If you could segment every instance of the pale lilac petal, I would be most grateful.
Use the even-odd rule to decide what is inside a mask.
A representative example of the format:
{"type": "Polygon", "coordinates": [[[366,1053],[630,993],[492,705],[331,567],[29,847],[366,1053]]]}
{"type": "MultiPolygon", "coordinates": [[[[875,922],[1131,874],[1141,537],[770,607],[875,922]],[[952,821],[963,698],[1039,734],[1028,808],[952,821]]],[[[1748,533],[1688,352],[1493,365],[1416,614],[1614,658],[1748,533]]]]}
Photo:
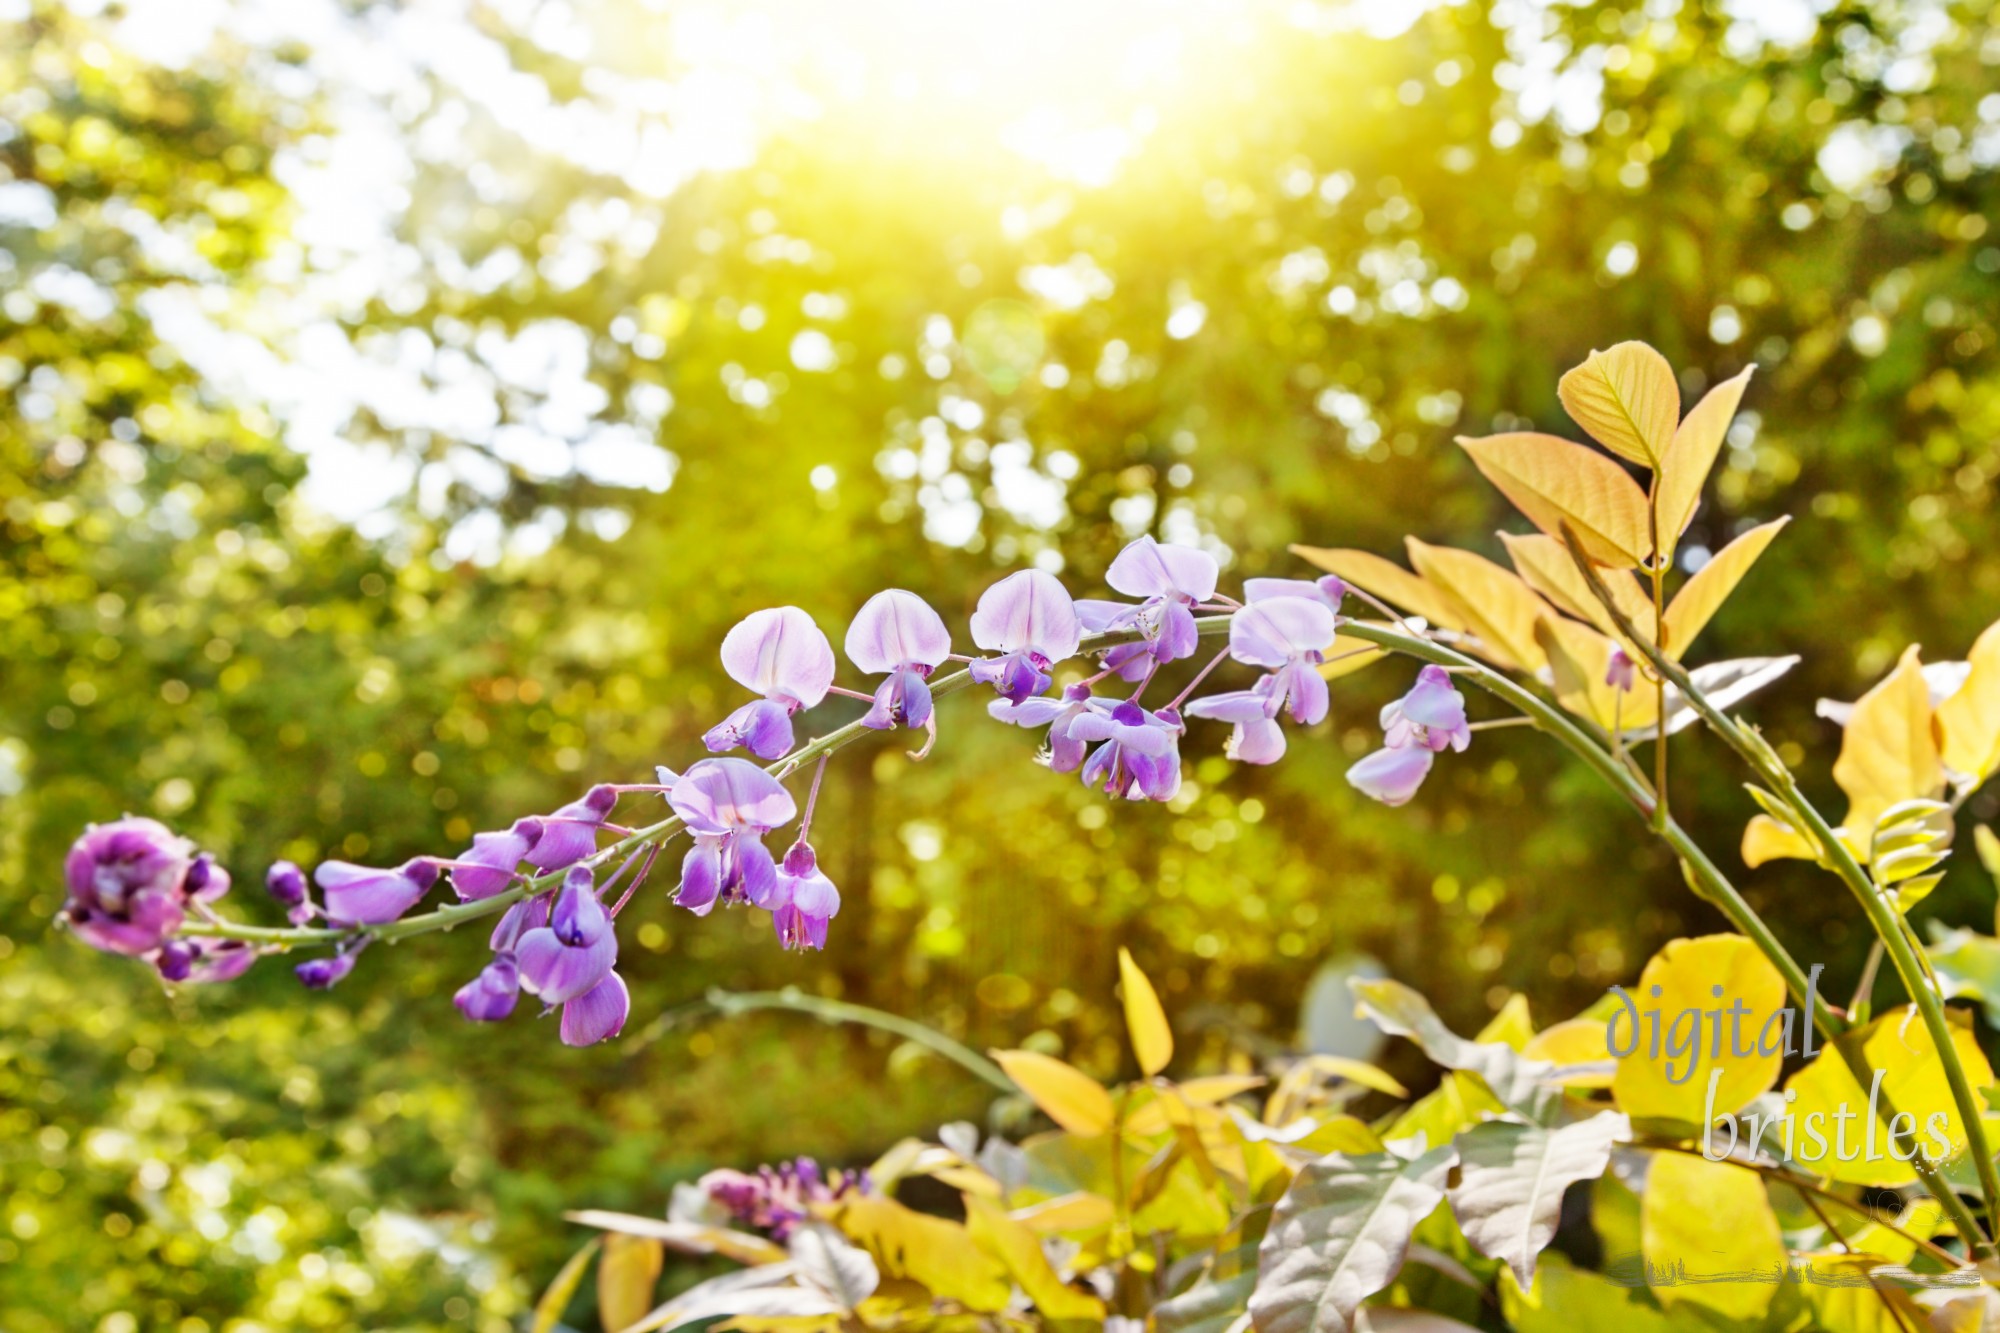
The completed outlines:
{"type": "Polygon", "coordinates": [[[1215,694],[1194,700],[1185,705],[1188,715],[1243,725],[1268,719],[1272,713],[1272,697],[1266,690],[1242,690],[1215,694]]]}
{"type": "Polygon", "coordinates": [[[733,877],[740,888],[742,897],[754,905],[762,907],[768,904],[777,887],[777,873],[773,857],[766,846],[758,838],[740,835],[736,841],[734,851],[736,858],[733,877]]]}
{"type": "Polygon", "coordinates": [[[741,746],[764,760],[775,760],[790,752],[794,741],[794,732],[789,705],[774,699],[758,699],[740,707],[703,735],[704,744],[711,753],[723,753],[741,746]]]}
{"type": "Polygon", "coordinates": [[[315,869],[314,879],[323,891],[326,918],[339,926],[377,924],[397,920],[418,902],[435,882],[438,874],[435,864],[419,859],[392,869],[368,868],[340,861],[323,862],[315,869]]]}
{"type": "Polygon", "coordinates": [[[1153,656],[1162,664],[1192,656],[1199,648],[1199,635],[1194,615],[1186,603],[1171,602],[1161,607],[1159,631],[1153,647],[1153,656]]]}
{"type": "Polygon", "coordinates": [[[789,606],[755,612],[733,627],[724,638],[721,650],[722,665],[734,681],[763,696],[786,698],[809,708],[820,703],[834,679],[835,659],[830,642],[805,610],[789,606]]]}
{"type": "Polygon", "coordinates": [[[516,947],[520,937],[528,931],[548,925],[549,901],[548,896],[539,896],[517,902],[506,910],[489,938],[489,948],[498,953],[509,953],[516,947]]]}
{"type": "Polygon", "coordinates": [[[762,769],[746,760],[731,758],[701,760],[679,778],[668,798],[673,810],[696,832],[722,834],[741,828],[772,828],[792,820],[797,806],[785,788],[762,769]]]}
{"type": "Polygon", "coordinates": [[[1198,602],[1205,601],[1214,594],[1219,571],[1216,560],[1207,552],[1188,546],[1158,544],[1151,536],[1142,536],[1125,547],[1107,570],[1106,581],[1113,589],[1126,595],[1144,598],[1173,595],[1198,602]]]}
{"type": "Polygon", "coordinates": [[[518,970],[512,956],[503,955],[496,958],[472,980],[460,988],[454,995],[454,1004],[466,1019],[476,1022],[494,1022],[507,1018],[516,1006],[519,990],[518,970]]]}
{"type": "Polygon", "coordinates": [[[845,648],[849,660],[865,673],[887,672],[913,663],[934,668],[946,660],[951,650],[949,633],[939,614],[923,599],[899,588],[874,594],[856,615],[846,635],[845,648]]]}
{"type": "Polygon", "coordinates": [[[608,974],[616,962],[618,950],[615,932],[606,931],[588,946],[575,948],[564,945],[552,929],[546,927],[525,933],[515,953],[521,986],[548,1004],[563,1003],[592,989],[608,974]]]}
{"type": "Polygon", "coordinates": [[[1294,721],[1304,725],[1313,725],[1324,719],[1330,707],[1330,694],[1327,682],[1309,661],[1298,661],[1281,668],[1275,675],[1274,694],[1285,701],[1285,705],[1294,721]]]}
{"type": "Polygon", "coordinates": [[[1238,723],[1225,747],[1225,756],[1234,761],[1262,765],[1275,763],[1282,759],[1286,751],[1287,741],[1281,726],[1273,719],[1260,716],[1238,723]]]}
{"type": "Polygon", "coordinates": [[[1366,795],[1391,806],[1399,806],[1412,799],[1432,767],[1434,755],[1428,748],[1416,746],[1378,750],[1352,765],[1345,774],[1349,784],[1366,795]]]}
{"type": "Polygon", "coordinates": [[[619,1034],[626,1022],[630,1011],[629,991],[618,973],[612,972],[587,993],[564,1003],[560,1023],[560,1039],[564,1044],[575,1047],[591,1045],[619,1034]]]}
{"type": "Polygon", "coordinates": [[[699,915],[705,915],[717,900],[723,882],[722,842],[719,836],[697,836],[683,861],[681,882],[673,898],[675,903],[699,915]]]}
{"type": "Polygon", "coordinates": [[[1055,663],[1075,654],[1082,632],[1072,598],[1054,576],[1042,570],[1022,570],[1003,579],[985,590],[970,621],[973,640],[982,648],[1007,654],[1031,648],[1055,663]]]}
{"type": "Polygon", "coordinates": [[[1324,603],[1300,597],[1283,596],[1252,604],[1236,612],[1232,619],[1230,643],[1232,657],[1241,663],[1269,667],[1280,667],[1295,655],[1320,652],[1330,645],[1336,633],[1335,617],[1324,603]]]}
{"type": "Polygon", "coordinates": [[[791,902],[803,915],[825,921],[837,915],[840,907],[840,895],[830,879],[824,873],[817,872],[793,882],[791,902]]]}
{"type": "Polygon", "coordinates": [[[1141,608],[1128,603],[1098,599],[1076,599],[1074,605],[1081,628],[1092,633],[1101,633],[1126,627],[1133,623],[1141,608]]]}
{"type": "Polygon", "coordinates": [[[1322,602],[1331,610],[1337,613],[1346,592],[1346,584],[1336,576],[1328,575],[1316,580],[1273,578],[1248,578],[1244,584],[1245,600],[1253,604],[1277,598],[1294,596],[1322,602]]]}
{"type": "Polygon", "coordinates": [[[1027,728],[1040,728],[1052,722],[1072,705],[1066,701],[1044,697],[1031,697],[1014,704],[1002,698],[991,701],[988,706],[989,715],[998,721],[1027,728]]]}

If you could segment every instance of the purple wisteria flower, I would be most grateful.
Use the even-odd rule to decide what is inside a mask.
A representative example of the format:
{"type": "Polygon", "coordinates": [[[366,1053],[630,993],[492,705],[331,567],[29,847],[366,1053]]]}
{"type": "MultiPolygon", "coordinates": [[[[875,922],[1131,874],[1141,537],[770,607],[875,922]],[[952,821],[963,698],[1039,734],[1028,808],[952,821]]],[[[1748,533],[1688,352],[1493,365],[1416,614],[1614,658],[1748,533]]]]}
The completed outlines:
{"type": "Polygon", "coordinates": [[[1613,645],[1608,658],[1605,683],[1622,692],[1631,692],[1638,682],[1636,665],[1620,646],[1613,645]]]}
{"type": "Polygon", "coordinates": [[[939,614],[922,599],[905,590],[891,589],[876,594],[859,610],[846,635],[845,650],[850,661],[865,674],[887,673],[862,724],[881,731],[899,726],[924,727],[931,719],[933,706],[927,678],[951,653],[950,635],[939,614]]]}
{"type": "Polygon", "coordinates": [[[1277,718],[1280,702],[1276,694],[1277,676],[1265,675],[1252,689],[1221,693],[1194,700],[1187,705],[1186,712],[1192,716],[1232,723],[1233,730],[1225,746],[1225,756],[1233,761],[1262,765],[1275,764],[1285,755],[1287,740],[1277,718]]]}
{"type": "Polygon", "coordinates": [[[1139,605],[1092,599],[1078,600],[1075,607],[1084,628],[1096,633],[1138,628],[1143,637],[1139,642],[1115,646],[1104,653],[1103,665],[1129,681],[1138,681],[1162,664],[1193,655],[1199,642],[1192,608],[1209,600],[1215,593],[1219,570],[1215,557],[1195,547],[1159,544],[1149,535],[1128,543],[1106,572],[1106,582],[1117,592],[1142,599],[1139,605]]]}
{"type": "Polygon", "coordinates": [[[730,678],[763,697],[736,710],[704,736],[705,746],[715,754],[742,746],[762,759],[774,760],[789,752],[793,745],[792,714],[821,702],[832,683],[836,666],[831,644],[807,612],[791,606],[757,611],[730,629],[721,646],[721,660],[730,678]]]}
{"type": "Polygon", "coordinates": [[[770,830],[793,819],[798,811],[790,793],[764,770],[742,759],[703,759],[678,778],[668,800],[693,836],[694,844],[683,860],[682,878],[673,901],[703,916],[717,903],[744,901],[768,907],[777,887],[776,866],[762,839],[770,830]]]}
{"type": "Polygon", "coordinates": [[[809,948],[819,950],[825,947],[828,924],[840,908],[840,895],[830,879],[818,868],[816,854],[810,845],[802,841],[790,848],[778,871],[776,887],[771,900],[775,927],[782,947],[788,950],[809,948]]]}
{"type": "Polygon", "coordinates": [[[453,997],[454,1006],[469,1020],[477,1022],[490,1022],[503,1020],[511,1014],[517,1003],[520,984],[518,967],[511,954],[499,954],[476,977],[458,990],[453,997]]]}
{"type": "Polygon", "coordinates": [[[754,1174],[728,1169],[713,1170],[702,1177],[697,1186],[728,1213],[733,1223],[758,1230],[783,1243],[797,1224],[807,1219],[815,1205],[834,1202],[850,1192],[865,1196],[875,1193],[867,1172],[832,1172],[830,1179],[812,1159],[802,1157],[777,1167],[763,1166],[754,1174]]]}
{"type": "Polygon", "coordinates": [[[522,932],[515,951],[521,986],[548,1004],[560,1004],[587,993],[604,980],[616,963],[618,946],[611,919],[597,895],[590,868],[576,865],[569,870],[550,910],[548,924],[522,932]]]}
{"type": "MultiPolygon", "coordinates": [[[[541,841],[545,826],[539,818],[529,817],[518,820],[507,830],[476,833],[473,838],[473,846],[458,857],[450,869],[451,886],[462,901],[485,899],[503,892],[513,884],[518,866],[541,841]]],[[[591,838],[594,849],[594,832],[585,828],[591,838]]]]}
{"type": "Polygon", "coordinates": [[[540,819],[542,833],[527,849],[523,859],[540,871],[563,869],[593,854],[597,847],[596,837],[618,800],[618,791],[608,783],[594,786],[581,798],[540,819]]]}
{"type": "Polygon", "coordinates": [[[1391,806],[1401,806],[1414,796],[1431,769],[1436,753],[1448,748],[1461,753],[1469,746],[1471,734],[1464,699],[1441,666],[1425,665],[1409,693],[1383,708],[1380,719],[1385,731],[1385,746],[1352,765],[1346,774],[1349,784],[1369,796],[1391,806]]]}
{"type": "Polygon", "coordinates": [[[1331,611],[1338,615],[1347,591],[1347,584],[1336,575],[1326,575],[1314,580],[1263,577],[1247,579],[1244,584],[1245,601],[1251,603],[1266,601],[1279,597],[1294,596],[1322,602],[1331,611]]]}
{"type": "Polygon", "coordinates": [[[359,951],[353,950],[308,960],[297,965],[294,970],[301,984],[312,990],[329,990],[351,973],[358,959],[359,951]]]}
{"type": "Polygon", "coordinates": [[[335,925],[348,926],[380,924],[396,920],[410,910],[435,884],[440,873],[433,859],[418,857],[393,868],[370,868],[342,861],[325,861],[315,868],[314,880],[323,892],[325,915],[335,925]]]}
{"type": "Polygon", "coordinates": [[[1014,702],[1045,693],[1052,682],[1051,666],[1075,654],[1082,632],[1074,601],[1055,577],[1041,570],[1022,570],[987,588],[970,619],[970,632],[977,645],[1000,656],[975,660],[969,667],[974,680],[994,686],[1000,695],[1014,702]]]}
{"type": "Polygon", "coordinates": [[[70,848],[64,867],[67,894],[62,916],[82,940],[97,949],[137,957],[154,952],[185,922],[188,903],[198,897],[188,884],[194,860],[194,845],[153,819],[129,816],[106,824],[89,826],[70,848]]]}
{"type": "Polygon", "coordinates": [[[1239,662],[1273,669],[1250,689],[1216,694],[1192,701],[1187,707],[1188,715],[1232,723],[1233,730],[1225,752],[1229,758],[1247,763],[1272,764],[1283,758],[1287,742],[1277,719],[1287,712],[1301,726],[1323,721],[1331,702],[1327,682],[1317,669],[1338,628],[1336,611],[1345,589],[1338,579],[1306,580],[1256,579],[1245,583],[1251,602],[1233,616],[1231,627],[1230,654],[1239,662]]]}
{"type": "Polygon", "coordinates": [[[1087,685],[1078,684],[1067,687],[1061,700],[1033,697],[1016,702],[998,698],[988,704],[989,715],[998,721],[1030,729],[1047,727],[1049,732],[1042,756],[1054,772],[1063,773],[1075,772],[1085,761],[1088,743],[1074,733],[1077,720],[1094,713],[1107,713],[1112,705],[1107,701],[1093,698],[1087,685]]]}
{"type": "Polygon", "coordinates": [[[1124,701],[1104,712],[1092,711],[1074,720],[1069,735],[1085,743],[1102,742],[1083,765],[1082,779],[1086,786],[1101,785],[1108,796],[1137,800],[1168,801],[1178,792],[1181,780],[1178,744],[1184,728],[1178,712],[1170,708],[1151,713],[1134,701],[1124,701]]]}
{"type": "Polygon", "coordinates": [[[196,942],[182,939],[166,941],[153,960],[162,980],[173,983],[194,984],[211,984],[229,981],[241,976],[260,957],[260,951],[248,942],[229,940],[196,942]]]}

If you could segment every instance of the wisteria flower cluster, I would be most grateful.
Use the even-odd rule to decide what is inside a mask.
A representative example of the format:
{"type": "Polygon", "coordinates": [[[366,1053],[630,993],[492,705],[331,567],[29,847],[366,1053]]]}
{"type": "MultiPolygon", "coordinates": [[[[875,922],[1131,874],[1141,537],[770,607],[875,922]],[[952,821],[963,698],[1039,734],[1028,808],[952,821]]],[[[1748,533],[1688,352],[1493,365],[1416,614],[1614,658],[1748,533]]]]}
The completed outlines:
{"type": "MultiPolygon", "coordinates": [[[[344,980],[369,944],[492,914],[491,961],[454,995],[455,1007],[472,1022],[508,1019],[525,993],[559,1016],[561,1040],[584,1046],[620,1033],[630,1013],[629,991],[618,971],[618,918],[671,839],[687,835],[673,902],[698,916],[736,905],[767,912],[784,949],[823,949],[842,899],[810,840],[814,807],[830,753],[868,731],[921,730],[921,758],[937,740],[936,692],[973,683],[991,686],[994,719],[1042,733],[1041,762],[1115,798],[1169,802],[1181,788],[1181,746],[1190,718],[1228,723],[1227,755],[1245,763],[1273,764],[1286,752],[1285,721],[1312,727],[1330,711],[1325,667],[1350,589],[1340,578],[1248,580],[1241,600],[1218,593],[1219,565],[1207,550],[1140,537],[1119,553],[1105,580],[1122,599],[1075,599],[1055,575],[1034,568],[1004,576],[980,596],[966,628],[980,655],[956,655],[946,620],[920,596],[899,588],[876,593],[855,613],[843,641],[848,663],[876,682],[870,691],[840,687],[834,646],[811,614],[792,606],[755,611],[728,632],[720,651],[723,670],[753,696],[703,734],[708,756],[680,772],[660,766],[652,783],[598,784],[564,807],[479,834],[456,857],[422,856],[385,868],[328,859],[307,873],[287,861],[269,868],[264,886],[292,923],[289,930],[230,923],[212,909],[231,881],[220,865],[159,822],[133,817],[88,829],[70,852],[65,917],[83,940],[101,949],[147,959],[168,982],[214,982],[240,975],[261,954],[310,944],[327,950],[295,967],[305,987],[324,990],[344,980]],[[1198,654],[1202,636],[1227,634],[1227,643],[1170,700],[1149,702],[1160,669],[1198,654]],[[801,745],[797,719],[838,696],[867,704],[860,719],[801,745]],[[1249,687],[1193,697],[1212,670],[1231,659],[1260,673],[1249,687]],[[671,816],[640,828],[613,819],[629,798],[664,799],[671,816]],[[1052,694],[1061,665],[1087,652],[1093,667],[1052,694]],[[442,883],[458,901],[422,916],[410,916],[442,883]],[[803,809],[785,782],[812,769],[803,809]],[[766,839],[797,820],[797,833],[781,852],[766,839]],[[951,660],[966,670],[934,681],[951,660]]],[[[1387,749],[1355,768],[1356,787],[1392,804],[1408,799],[1440,749],[1463,749],[1469,736],[1462,699],[1443,670],[1433,665],[1384,717],[1387,749]]]]}
{"type": "Polygon", "coordinates": [[[851,1195],[866,1197],[876,1193],[867,1171],[826,1171],[812,1158],[802,1157],[773,1166],[765,1165],[750,1173],[722,1168],[703,1175],[695,1187],[736,1226],[768,1235],[779,1242],[787,1240],[795,1227],[812,1216],[814,1207],[831,1204],[851,1195]]]}

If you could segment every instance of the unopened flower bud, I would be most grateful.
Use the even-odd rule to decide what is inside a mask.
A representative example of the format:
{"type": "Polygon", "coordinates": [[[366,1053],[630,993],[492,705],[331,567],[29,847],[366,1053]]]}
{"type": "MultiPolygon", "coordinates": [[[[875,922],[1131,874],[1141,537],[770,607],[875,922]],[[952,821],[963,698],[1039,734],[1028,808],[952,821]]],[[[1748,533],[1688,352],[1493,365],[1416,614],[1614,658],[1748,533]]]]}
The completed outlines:
{"type": "Polygon", "coordinates": [[[296,907],[305,902],[308,890],[306,878],[301,868],[291,861],[282,860],[273,864],[267,872],[265,883],[267,891],[273,900],[288,908],[296,907]]]}
{"type": "Polygon", "coordinates": [[[302,984],[310,990],[328,990],[343,979],[352,971],[358,955],[354,953],[343,953],[326,957],[314,958],[296,966],[295,972],[302,984]]]}

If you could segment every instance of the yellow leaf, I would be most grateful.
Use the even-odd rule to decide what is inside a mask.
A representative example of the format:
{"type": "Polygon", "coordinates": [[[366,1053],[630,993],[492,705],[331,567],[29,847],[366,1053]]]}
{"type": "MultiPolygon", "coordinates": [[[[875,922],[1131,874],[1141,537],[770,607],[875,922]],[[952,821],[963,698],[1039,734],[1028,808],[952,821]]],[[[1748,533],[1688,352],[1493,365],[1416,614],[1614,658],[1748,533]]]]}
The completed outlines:
{"type": "Polygon", "coordinates": [[[1125,948],[1120,947],[1119,958],[1124,1013],[1133,1048],[1142,1071],[1149,1078],[1161,1072],[1171,1060],[1174,1047],[1172,1031],[1154,988],[1125,948]]]}
{"type": "Polygon", "coordinates": [[[1749,821],[1744,832],[1740,854],[1747,867],[1755,869],[1771,861],[1785,859],[1819,860],[1819,852],[1815,843],[1804,834],[1766,814],[1758,814],[1749,821]]]}
{"type": "Polygon", "coordinates": [[[1749,530],[1729,544],[1690,578],[1668,605],[1664,617],[1665,637],[1662,646],[1669,656],[1678,660],[1778,533],[1790,520],[1786,516],[1749,530]]]}
{"type": "Polygon", "coordinates": [[[850,1195],[829,1212],[829,1219],[850,1239],[871,1252],[885,1278],[907,1278],[920,1284],[939,1300],[956,1301],[973,1310],[992,1312],[1004,1307],[1012,1291],[1006,1267],[973,1242],[965,1227],[949,1220],[917,1212],[885,1197],[850,1195]]]}
{"type": "Polygon", "coordinates": [[[1680,424],[1659,469],[1656,492],[1662,546],[1670,553],[1695,514],[1700,496],[1751,374],[1754,366],[1712,388],[1680,424]]]}
{"type": "MultiPolygon", "coordinates": [[[[1612,617],[1596,598],[1561,541],[1542,535],[1501,534],[1511,560],[1525,581],[1560,610],[1593,625],[1605,635],[1623,641],[1612,617]]],[[[1605,570],[1604,580],[1620,610],[1649,638],[1655,635],[1653,608],[1650,599],[1633,576],[1625,571],[1605,570]]]]}
{"type": "Polygon", "coordinates": [[[1289,549],[1296,555],[1405,612],[1422,617],[1438,627],[1448,629],[1467,628],[1452,600],[1417,576],[1385,558],[1364,551],[1292,545],[1289,549]]]}
{"type": "Polygon", "coordinates": [[[571,1256],[536,1303],[530,1333],[549,1333],[561,1322],[561,1318],[580,1283],[590,1262],[600,1247],[600,1239],[593,1238],[571,1256]]]}
{"type": "Polygon", "coordinates": [[[2000,621],[1981,633],[1968,655],[1970,671],[1961,687],[1936,708],[1936,719],[1942,734],[1942,762],[1950,769],[1982,782],[2000,765],[2000,621]]]}
{"type": "Polygon", "coordinates": [[[652,1309],[654,1289],[663,1266],[663,1249],[659,1241],[613,1232],[605,1236],[603,1256],[598,1266],[597,1279],[599,1319],[606,1333],[616,1333],[639,1321],[652,1309]]]}
{"type": "Polygon", "coordinates": [[[1517,1051],[1523,1050],[1534,1034],[1528,999],[1524,993],[1513,992],[1495,1015],[1475,1036],[1474,1040],[1481,1043],[1501,1043],[1517,1051]]]}
{"type": "Polygon", "coordinates": [[[1015,1084],[1023,1090],[1043,1112],[1065,1130],[1085,1137],[1103,1134],[1110,1129],[1116,1116],[1110,1094],[1092,1078],[1059,1060],[1035,1052],[994,1050],[989,1052],[1015,1084]]]}
{"type": "Polygon", "coordinates": [[[1610,1087],[1614,1077],[1609,1065],[1613,1058],[1609,1048],[1606,1022],[1580,1018],[1555,1024],[1534,1036],[1521,1052],[1530,1059],[1545,1061],[1560,1066],[1607,1066],[1600,1070],[1563,1074],[1558,1078],[1564,1087],[1589,1089],[1610,1087]]]}
{"type": "Polygon", "coordinates": [[[1313,1054],[1302,1062],[1317,1074],[1335,1076],[1391,1096],[1407,1098],[1410,1092],[1397,1080],[1372,1064],[1347,1057],[1319,1054],[1313,1054]]]}
{"type": "MultiPolygon", "coordinates": [[[[1868,1090],[1859,1085],[1839,1050],[1827,1047],[1786,1083],[1786,1092],[1798,1095],[1785,1109],[1791,1126],[1774,1126],[1775,1143],[1789,1146],[1791,1160],[1803,1171],[1857,1185],[1900,1186],[1918,1179],[1913,1164],[1897,1159],[1896,1152],[1924,1151],[1941,1165],[1963,1151],[1967,1137],[1930,1032],[1906,1005],[1887,1012],[1841,1040],[1858,1047],[1869,1068],[1884,1073],[1880,1096],[1911,1120],[1895,1122],[1909,1133],[1895,1136],[1872,1114],[1868,1090]],[[1932,1139],[1933,1115],[1943,1145],[1932,1139]]],[[[1993,1082],[1992,1068],[1978,1045],[1964,1010],[1946,1010],[1953,1046],[1973,1087],[1983,1087],[1993,1082]]]]}
{"type": "Polygon", "coordinates": [[[1484,644],[1484,654],[1504,667],[1533,673],[1546,663],[1534,636],[1534,626],[1544,607],[1541,601],[1522,579],[1472,552],[1426,544],[1413,537],[1405,539],[1412,565],[1427,582],[1443,591],[1459,612],[1463,622],[1484,644]]]}
{"type": "Polygon", "coordinates": [[[1538,433],[1511,433],[1476,439],[1460,437],[1458,441],[1481,471],[1532,522],[1545,533],[1560,540],[1564,523],[1574,530],[1587,556],[1597,563],[1626,570],[1642,564],[1652,548],[1649,535],[1650,518],[1645,494],[1617,463],[1576,443],[1538,433]]]}
{"type": "Polygon", "coordinates": [[[1844,730],[1842,749],[1831,772],[1851,803],[1843,825],[1866,840],[1880,814],[1891,806],[1912,799],[1937,797],[1944,789],[1944,776],[1932,726],[1932,712],[1918,647],[1912,645],[1904,654],[1895,669],[1856,703],[1844,730]]]}
{"type": "Polygon", "coordinates": [[[1855,1235],[1846,1236],[1847,1248],[1798,1255],[1800,1266],[1816,1276],[1799,1287],[1813,1318],[1812,1327],[1825,1333],[1907,1333],[1916,1328],[1932,1333],[1943,1333],[1943,1326],[1933,1320],[1933,1310],[1917,1304],[1893,1273],[1871,1282],[1868,1275],[1878,1269],[1899,1266],[1907,1261],[1867,1251],[1855,1235]]]}
{"type": "Polygon", "coordinates": [[[1631,730],[1651,725],[1657,717],[1657,695],[1650,689],[1638,688],[1622,694],[1606,680],[1611,653],[1616,643],[1587,626],[1549,613],[1538,625],[1538,640],[1549,662],[1553,689],[1561,706],[1607,729],[1631,730]]]}
{"type": "Polygon", "coordinates": [[[1765,1027],[1788,1002],[1782,977],[1748,938],[1724,934],[1671,941],[1650,959],[1631,995],[1638,1022],[1622,1003],[1611,1015],[1609,1039],[1613,1050],[1623,1050],[1612,1084],[1615,1104],[1634,1119],[1658,1119],[1700,1124],[1707,1114],[1728,1115],[1774,1085],[1782,1065],[1784,1041],[1778,1024],[1793,1022],[1791,1016],[1765,1027]],[[1716,1023],[1709,1011],[1730,1010],[1740,1002],[1746,1012],[1723,1020],[1721,1057],[1713,1055],[1716,1023]],[[1743,1058],[1733,1054],[1738,1041],[1759,1052],[1743,1058]],[[1718,1073],[1710,1106],[1711,1076],[1718,1073]]]}
{"type": "Polygon", "coordinates": [[[1657,1280],[1650,1290],[1668,1310],[1684,1301],[1733,1320],[1756,1320],[1765,1313],[1780,1288],[1774,1279],[1787,1261],[1787,1252],[1761,1176],[1749,1170],[1685,1153],[1657,1152],[1650,1156],[1641,1207],[1641,1250],[1647,1265],[1657,1274],[1683,1277],[1683,1281],[1657,1280]],[[1721,1275],[1733,1275],[1736,1280],[1702,1281],[1721,1275]]]}
{"type": "Polygon", "coordinates": [[[1046,1234],[1093,1231],[1109,1225],[1115,1216],[1115,1209],[1111,1201],[1099,1195],[1078,1191],[1053,1198],[1015,1212],[1015,1218],[1039,1233],[1046,1234]]]}
{"type": "Polygon", "coordinates": [[[1583,364],[1563,375],[1558,386],[1559,397],[1570,416],[1604,446],[1627,460],[1650,468],[1658,466],[1673,440],[1680,417],[1680,389],[1669,364],[1656,350],[1641,342],[1627,341],[1603,351],[1593,351],[1583,364]]]}
{"type": "Polygon", "coordinates": [[[1100,1298],[1066,1285],[1052,1267],[1035,1232],[1021,1222],[1009,1216],[998,1204],[984,1198],[967,1199],[967,1228],[973,1241],[1003,1263],[1044,1320],[1083,1320],[1102,1322],[1106,1308],[1100,1298]]]}

